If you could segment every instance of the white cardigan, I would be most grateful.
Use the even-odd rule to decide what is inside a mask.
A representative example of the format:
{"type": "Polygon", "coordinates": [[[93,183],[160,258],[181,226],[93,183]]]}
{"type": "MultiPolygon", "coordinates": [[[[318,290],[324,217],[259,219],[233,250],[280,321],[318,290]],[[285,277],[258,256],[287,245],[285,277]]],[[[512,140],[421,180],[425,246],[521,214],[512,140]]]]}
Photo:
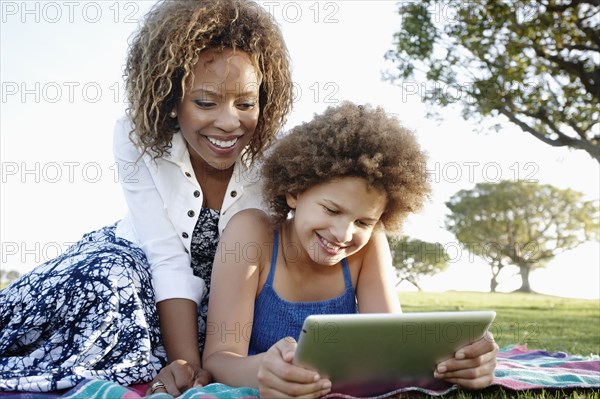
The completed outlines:
{"type": "MultiPolygon", "coordinates": [[[[156,302],[174,298],[185,298],[199,303],[205,292],[204,280],[194,275],[191,266],[190,243],[203,201],[203,194],[194,173],[186,143],[181,133],[174,134],[170,151],[162,157],[155,160],[145,153],[139,162],[140,149],[129,140],[129,133],[132,129],[130,121],[127,117],[121,117],[115,125],[113,149],[119,172],[119,180],[124,191],[128,211],[125,217],[118,223],[116,235],[135,243],[145,252],[150,265],[156,302]]],[[[232,177],[229,182],[223,203],[219,223],[220,235],[230,218],[238,211],[248,208],[256,208],[265,209],[256,169],[248,169],[238,160],[235,165],[232,177]]]]}

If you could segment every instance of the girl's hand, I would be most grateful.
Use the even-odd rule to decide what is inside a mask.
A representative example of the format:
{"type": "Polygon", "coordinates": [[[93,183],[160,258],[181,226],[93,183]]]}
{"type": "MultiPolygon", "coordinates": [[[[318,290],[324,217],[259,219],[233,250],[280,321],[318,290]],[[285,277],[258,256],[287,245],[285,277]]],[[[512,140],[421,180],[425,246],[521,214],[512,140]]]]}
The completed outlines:
{"type": "Polygon", "coordinates": [[[293,359],[296,347],[296,341],[290,337],[286,337],[277,342],[265,353],[258,370],[258,379],[260,396],[265,398],[278,397],[311,398],[318,398],[330,392],[331,388],[331,382],[326,379],[322,379],[317,372],[300,367],[292,364],[293,359]]]}
{"type": "Polygon", "coordinates": [[[449,382],[460,385],[469,389],[481,389],[490,385],[493,380],[496,363],[496,358],[499,348],[490,332],[487,332],[481,339],[463,347],[456,352],[454,358],[446,360],[438,364],[434,373],[435,378],[443,379],[449,382]]]}
{"type": "Polygon", "coordinates": [[[194,365],[184,360],[179,359],[172,362],[161,370],[157,376],[152,381],[149,385],[146,396],[150,395],[153,393],[164,392],[176,397],[180,395],[189,388],[207,385],[210,381],[211,377],[209,373],[198,365],[194,365]],[[159,388],[152,392],[152,386],[158,382],[164,383],[164,388],[159,388]]]}

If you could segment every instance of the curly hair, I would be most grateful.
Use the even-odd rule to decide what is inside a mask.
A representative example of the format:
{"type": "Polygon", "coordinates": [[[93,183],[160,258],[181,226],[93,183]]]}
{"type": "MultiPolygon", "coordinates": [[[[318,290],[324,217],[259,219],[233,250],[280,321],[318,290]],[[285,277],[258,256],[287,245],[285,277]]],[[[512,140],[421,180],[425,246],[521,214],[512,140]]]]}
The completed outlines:
{"type": "Polygon", "coordinates": [[[286,193],[300,193],[316,185],[344,177],[364,177],[369,187],[381,188],[387,195],[387,205],[380,219],[381,225],[390,236],[398,234],[406,216],[410,213],[421,209],[430,192],[430,184],[425,172],[426,156],[418,144],[415,135],[401,125],[397,119],[385,113],[383,109],[356,105],[350,102],[345,102],[338,106],[328,108],[323,114],[315,116],[313,120],[295,127],[284,137],[280,139],[264,161],[262,172],[264,183],[264,195],[271,209],[275,224],[283,223],[291,210],[286,201],[286,193]]]}
{"type": "Polygon", "coordinates": [[[162,156],[170,147],[173,134],[178,131],[177,121],[167,115],[179,103],[185,92],[193,83],[193,70],[201,51],[205,49],[234,49],[248,53],[261,81],[259,92],[260,113],[255,133],[244,156],[254,161],[272,141],[284,124],[291,109],[293,92],[288,51],[278,26],[272,17],[258,4],[249,0],[163,0],[154,5],[131,41],[124,73],[128,103],[127,111],[133,124],[132,139],[145,152],[156,158],[162,156]]]}

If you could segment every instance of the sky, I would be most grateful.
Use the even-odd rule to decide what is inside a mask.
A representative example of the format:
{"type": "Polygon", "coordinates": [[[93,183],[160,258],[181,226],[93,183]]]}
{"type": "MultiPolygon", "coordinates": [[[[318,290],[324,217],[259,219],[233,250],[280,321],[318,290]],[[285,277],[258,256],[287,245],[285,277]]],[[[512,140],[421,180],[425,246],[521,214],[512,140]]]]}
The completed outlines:
{"type": "MultiPolygon", "coordinates": [[[[125,110],[122,70],[126,55],[128,38],[154,1],[1,1],[0,76],[2,86],[0,108],[0,161],[1,167],[0,212],[0,269],[25,272],[59,254],[85,233],[119,220],[126,210],[112,155],[112,132],[115,121],[125,110]]],[[[291,54],[295,92],[294,109],[285,128],[306,121],[329,106],[343,100],[382,106],[414,131],[430,159],[427,168],[432,177],[433,195],[423,211],[409,218],[404,229],[406,235],[423,240],[442,243],[450,255],[448,271],[422,281],[423,289],[433,291],[456,290],[488,291],[491,273],[486,264],[460,247],[455,237],[444,229],[445,203],[458,190],[473,188],[478,182],[496,182],[502,179],[525,179],[583,192],[587,199],[600,199],[600,170],[598,163],[582,152],[549,147],[508,124],[499,133],[489,129],[498,120],[464,121],[458,105],[441,110],[441,121],[426,117],[427,106],[419,95],[432,88],[427,82],[415,80],[392,84],[381,77],[394,66],[384,60],[384,54],[393,47],[393,33],[399,29],[401,21],[396,1],[261,1],[262,5],[279,23],[291,54]]],[[[600,298],[600,249],[598,243],[588,243],[557,257],[546,268],[531,272],[530,281],[533,289],[542,293],[569,297],[600,298]]],[[[500,275],[499,292],[517,289],[520,282],[515,268],[509,267],[500,275]]],[[[431,10],[440,21],[452,14],[451,10],[442,7],[431,10]]],[[[400,284],[400,290],[413,290],[411,286],[400,284]]]]}

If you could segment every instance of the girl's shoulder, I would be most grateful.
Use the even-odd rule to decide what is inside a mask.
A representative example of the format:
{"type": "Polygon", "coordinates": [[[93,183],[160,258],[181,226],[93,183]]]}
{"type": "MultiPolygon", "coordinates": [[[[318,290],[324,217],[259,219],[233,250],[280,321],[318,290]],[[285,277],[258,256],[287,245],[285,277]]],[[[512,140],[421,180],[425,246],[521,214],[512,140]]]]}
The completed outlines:
{"type": "Polygon", "coordinates": [[[234,223],[251,223],[270,224],[270,218],[268,214],[264,210],[256,208],[247,208],[237,212],[236,214],[232,216],[231,221],[237,221],[234,223]]]}
{"type": "Polygon", "coordinates": [[[260,209],[252,208],[248,208],[240,211],[233,215],[225,227],[224,234],[232,235],[236,235],[239,240],[240,235],[250,239],[260,237],[272,235],[273,227],[270,217],[267,213],[260,209]]]}
{"type": "Polygon", "coordinates": [[[220,245],[224,255],[238,254],[242,257],[235,259],[242,259],[248,264],[259,265],[259,273],[270,263],[274,237],[274,230],[269,217],[265,212],[259,209],[249,208],[236,213],[227,224],[221,237],[220,245]]]}

